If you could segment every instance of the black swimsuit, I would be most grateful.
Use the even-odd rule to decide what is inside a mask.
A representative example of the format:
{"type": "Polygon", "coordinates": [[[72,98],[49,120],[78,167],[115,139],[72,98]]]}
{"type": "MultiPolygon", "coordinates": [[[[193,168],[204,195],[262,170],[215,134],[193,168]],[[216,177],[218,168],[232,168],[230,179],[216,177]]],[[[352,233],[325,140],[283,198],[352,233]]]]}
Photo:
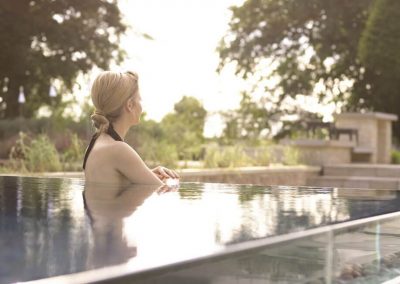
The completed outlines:
{"type": "MultiPolygon", "coordinates": [[[[98,137],[96,137],[96,134],[94,134],[85,152],[85,154],[83,164],[83,169],[85,169],[86,163],[89,155],[98,137]]],[[[109,127],[106,133],[111,136],[114,140],[119,141],[123,141],[123,140],[114,129],[111,123],[110,123],[109,127]]]]}

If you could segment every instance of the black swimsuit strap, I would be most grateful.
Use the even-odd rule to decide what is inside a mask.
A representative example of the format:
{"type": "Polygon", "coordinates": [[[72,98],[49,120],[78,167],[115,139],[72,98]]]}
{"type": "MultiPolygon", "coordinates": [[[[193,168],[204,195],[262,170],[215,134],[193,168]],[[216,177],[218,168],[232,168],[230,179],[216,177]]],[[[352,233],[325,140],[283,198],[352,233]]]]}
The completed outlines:
{"type": "MultiPolygon", "coordinates": [[[[85,169],[86,163],[89,155],[98,137],[96,134],[93,135],[89,144],[85,152],[85,154],[83,164],[83,169],[85,169]]],[[[106,133],[111,136],[114,140],[119,141],[123,141],[123,140],[114,129],[111,123],[110,123],[109,127],[106,133]]]]}

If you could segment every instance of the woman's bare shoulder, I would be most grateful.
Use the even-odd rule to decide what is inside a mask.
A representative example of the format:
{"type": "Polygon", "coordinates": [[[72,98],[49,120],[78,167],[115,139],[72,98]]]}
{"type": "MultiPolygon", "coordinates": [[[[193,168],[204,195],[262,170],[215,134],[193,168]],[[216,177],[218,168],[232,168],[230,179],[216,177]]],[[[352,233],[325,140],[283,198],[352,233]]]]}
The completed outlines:
{"type": "Polygon", "coordinates": [[[113,156],[114,165],[117,171],[124,175],[129,180],[133,183],[142,184],[154,184],[161,185],[162,182],[147,166],[136,151],[129,145],[123,142],[116,142],[111,146],[112,150],[110,152],[113,156]]]}
{"type": "Polygon", "coordinates": [[[112,140],[113,141],[107,140],[99,140],[95,145],[89,158],[92,156],[98,157],[102,159],[106,159],[112,161],[116,161],[117,163],[122,160],[123,161],[127,159],[140,158],[139,156],[133,148],[125,142],[112,140]]]}
{"type": "Polygon", "coordinates": [[[129,158],[140,158],[136,151],[130,145],[125,142],[121,141],[115,141],[109,145],[109,150],[112,155],[118,158],[124,159],[129,158]]]}

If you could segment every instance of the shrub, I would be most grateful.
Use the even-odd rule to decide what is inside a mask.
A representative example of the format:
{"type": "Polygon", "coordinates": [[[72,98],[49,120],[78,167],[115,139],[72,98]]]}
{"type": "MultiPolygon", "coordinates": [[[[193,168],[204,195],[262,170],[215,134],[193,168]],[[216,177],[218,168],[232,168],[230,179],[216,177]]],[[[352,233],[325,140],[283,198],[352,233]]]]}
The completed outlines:
{"type": "Polygon", "coordinates": [[[252,160],[253,160],[253,165],[258,166],[267,166],[270,164],[271,160],[271,155],[270,148],[268,147],[258,147],[254,157],[252,160]]]}
{"type": "Polygon", "coordinates": [[[29,170],[27,170],[25,161],[27,156],[28,147],[27,142],[28,144],[29,137],[24,132],[20,132],[18,138],[15,143],[15,145],[11,147],[9,158],[10,162],[10,166],[12,170],[23,172],[27,172],[29,170]]]}
{"type": "Polygon", "coordinates": [[[396,150],[392,150],[391,153],[391,160],[392,164],[400,164],[400,151],[396,150]]]}
{"type": "Polygon", "coordinates": [[[54,145],[50,140],[47,135],[43,134],[40,135],[36,138],[28,142],[30,140],[29,136],[22,132],[21,132],[15,146],[12,147],[10,155],[10,164],[12,169],[21,172],[33,172],[56,171],[61,170],[61,165],[58,153],[54,145]]]}
{"type": "Polygon", "coordinates": [[[298,165],[299,163],[299,150],[293,147],[287,146],[283,149],[283,159],[282,163],[285,165],[298,165]]]}
{"type": "Polygon", "coordinates": [[[71,134],[71,132],[69,132],[69,142],[67,147],[65,151],[61,156],[61,160],[63,169],[65,171],[78,171],[82,170],[82,163],[85,149],[85,145],[83,141],[80,139],[76,133],[71,134]]]}
{"type": "Polygon", "coordinates": [[[150,167],[161,165],[168,167],[176,167],[178,159],[177,151],[175,146],[167,143],[164,141],[159,142],[152,140],[147,143],[142,144],[138,149],[138,151],[142,158],[147,162],[150,167]]]}
{"type": "Polygon", "coordinates": [[[243,147],[239,146],[224,146],[226,147],[210,146],[206,151],[204,162],[204,167],[209,168],[214,168],[221,167],[219,168],[236,167],[245,166],[251,164],[251,160],[245,153],[243,147]]]}
{"type": "Polygon", "coordinates": [[[4,120],[0,120],[0,158],[3,159],[9,157],[12,146],[14,145],[19,132],[23,132],[29,135],[35,136],[40,133],[46,133],[54,143],[56,147],[60,152],[65,150],[65,146],[66,136],[68,135],[68,131],[75,133],[77,133],[78,137],[85,138],[91,131],[91,127],[88,119],[79,121],[75,121],[69,118],[45,117],[47,118],[30,118],[32,119],[21,118],[4,120]]]}
{"type": "Polygon", "coordinates": [[[10,173],[9,172],[11,171],[9,169],[3,166],[0,166],[0,174],[10,173]]]}
{"type": "Polygon", "coordinates": [[[32,172],[58,171],[60,171],[61,167],[60,158],[56,149],[54,145],[50,140],[47,135],[41,134],[35,139],[33,139],[27,151],[26,161],[27,169],[32,172]]]}

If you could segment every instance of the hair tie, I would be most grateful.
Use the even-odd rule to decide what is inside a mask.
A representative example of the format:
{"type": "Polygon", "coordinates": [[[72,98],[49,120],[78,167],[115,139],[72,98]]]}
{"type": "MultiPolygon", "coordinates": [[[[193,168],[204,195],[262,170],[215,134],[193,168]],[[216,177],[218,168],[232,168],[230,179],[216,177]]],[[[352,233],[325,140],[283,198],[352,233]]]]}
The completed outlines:
{"type": "Polygon", "coordinates": [[[105,116],[104,112],[101,111],[96,109],[94,112],[94,114],[102,116],[106,117],[105,116]]]}
{"type": "Polygon", "coordinates": [[[95,110],[93,115],[91,117],[92,120],[94,125],[97,130],[96,137],[102,132],[106,132],[108,130],[110,123],[110,122],[103,112],[99,110],[95,110]]]}

